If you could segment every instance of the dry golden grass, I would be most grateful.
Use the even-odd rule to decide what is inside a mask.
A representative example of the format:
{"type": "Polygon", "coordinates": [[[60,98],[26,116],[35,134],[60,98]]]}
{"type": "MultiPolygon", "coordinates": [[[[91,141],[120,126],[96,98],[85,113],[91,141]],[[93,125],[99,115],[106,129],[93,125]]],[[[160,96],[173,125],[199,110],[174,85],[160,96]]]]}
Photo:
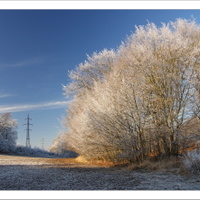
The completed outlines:
{"type": "Polygon", "coordinates": [[[81,166],[86,167],[90,166],[90,167],[94,166],[101,167],[111,167],[116,165],[117,164],[112,162],[100,160],[87,160],[85,157],[81,156],[76,157],[78,158],[51,158],[49,159],[47,158],[44,160],[46,164],[55,165],[59,167],[60,166],[64,167],[77,166],[81,166]]]}
{"type": "Polygon", "coordinates": [[[103,160],[88,160],[83,156],[77,156],[79,157],[75,158],[76,162],[89,165],[95,165],[99,166],[110,167],[116,165],[115,163],[103,160]]]}
{"type": "Polygon", "coordinates": [[[172,157],[166,158],[159,160],[155,161],[149,160],[148,159],[141,163],[134,163],[128,164],[130,163],[123,161],[125,162],[116,163],[103,160],[88,160],[83,156],[79,156],[76,158],[57,158],[45,159],[46,164],[50,164],[58,166],[66,166],[64,167],[72,166],[76,166],[74,165],[86,167],[88,166],[93,167],[91,166],[104,167],[108,167],[123,166],[131,170],[143,169],[147,170],[156,171],[164,170],[169,171],[173,171],[176,169],[180,169],[182,161],[182,158],[172,157]]]}
{"type": "Polygon", "coordinates": [[[169,157],[160,160],[154,161],[150,160],[146,160],[143,162],[139,164],[135,163],[128,166],[128,169],[136,170],[137,169],[143,169],[153,171],[161,171],[176,172],[178,173],[182,162],[182,158],[173,157],[169,157]]]}
{"type": "Polygon", "coordinates": [[[65,164],[76,163],[76,159],[74,158],[51,158],[46,160],[48,161],[46,162],[50,162],[50,161],[55,164],[65,164]]]}

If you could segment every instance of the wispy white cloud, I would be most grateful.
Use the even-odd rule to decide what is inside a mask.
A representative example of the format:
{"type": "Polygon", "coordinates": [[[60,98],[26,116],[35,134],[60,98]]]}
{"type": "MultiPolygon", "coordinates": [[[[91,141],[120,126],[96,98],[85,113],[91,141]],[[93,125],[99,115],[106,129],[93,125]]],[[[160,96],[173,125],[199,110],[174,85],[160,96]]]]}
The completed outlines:
{"type": "Polygon", "coordinates": [[[0,63],[0,69],[7,68],[23,67],[25,66],[34,65],[38,64],[43,63],[45,58],[39,57],[35,58],[31,58],[26,60],[22,60],[14,63],[0,63]]]}
{"type": "Polygon", "coordinates": [[[53,109],[62,108],[66,107],[69,102],[70,101],[54,101],[56,102],[52,102],[37,104],[30,104],[20,105],[4,106],[0,106],[0,113],[11,112],[17,112],[28,111],[42,109],[53,109]]]}
{"type": "Polygon", "coordinates": [[[14,95],[8,94],[1,94],[0,92],[0,98],[4,98],[9,97],[14,95]]]}

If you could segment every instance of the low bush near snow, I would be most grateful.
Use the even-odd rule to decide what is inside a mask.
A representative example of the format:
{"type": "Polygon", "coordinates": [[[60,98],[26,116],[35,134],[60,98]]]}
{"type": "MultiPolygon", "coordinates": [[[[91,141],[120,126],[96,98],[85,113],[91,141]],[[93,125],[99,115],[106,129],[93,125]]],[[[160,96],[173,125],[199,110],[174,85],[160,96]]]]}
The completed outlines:
{"type": "Polygon", "coordinates": [[[185,171],[191,173],[198,175],[200,175],[200,150],[194,150],[196,151],[189,152],[186,154],[185,159],[183,163],[185,171]]]}
{"type": "Polygon", "coordinates": [[[15,151],[14,153],[18,155],[28,156],[41,157],[58,157],[58,155],[54,153],[48,151],[42,150],[44,149],[35,148],[31,148],[23,146],[17,146],[15,151]]]}

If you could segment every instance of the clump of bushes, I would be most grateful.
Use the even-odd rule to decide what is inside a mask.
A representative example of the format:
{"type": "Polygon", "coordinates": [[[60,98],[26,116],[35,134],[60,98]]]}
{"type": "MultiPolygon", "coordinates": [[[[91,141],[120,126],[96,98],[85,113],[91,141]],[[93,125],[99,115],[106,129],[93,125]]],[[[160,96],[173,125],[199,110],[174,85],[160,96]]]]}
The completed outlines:
{"type": "Polygon", "coordinates": [[[53,153],[56,154],[61,157],[68,158],[76,158],[78,155],[79,154],[74,151],[70,150],[69,149],[66,142],[66,135],[62,133],[63,134],[59,134],[54,140],[53,143],[49,148],[48,150],[53,153]]]}
{"type": "Polygon", "coordinates": [[[65,121],[66,131],[61,137],[57,137],[54,146],[67,150],[69,149],[76,152],[86,160],[100,160],[104,162],[122,163],[129,162],[142,162],[151,155],[164,155],[167,157],[176,156],[183,152],[183,145],[186,141],[190,143],[190,138],[182,128],[185,122],[195,114],[200,112],[200,92],[199,87],[200,77],[200,73],[199,69],[200,63],[199,55],[200,51],[200,26],[193,20],[178,19],[174,22],[170,22],[159,27],[152,23],[142,26],[136,27],[135,32],[127,38],[116,51],[112,50],[104,50],[99,53],[95,53],[91,56],[85,62],[80,64],[75,70],[70,72],[71,83],[64,87],[65,94],[72,99],[68,109],[65,121]]]}
{"type": "Polygon", "coordinates": [[[13,153],[17,155],[25,156],[40,157],[59,157],[58,155],[52,152],[47,151],[39,148],[33,148],[22,146],[16,146],[16,148],[14,152],[13,153]]]}

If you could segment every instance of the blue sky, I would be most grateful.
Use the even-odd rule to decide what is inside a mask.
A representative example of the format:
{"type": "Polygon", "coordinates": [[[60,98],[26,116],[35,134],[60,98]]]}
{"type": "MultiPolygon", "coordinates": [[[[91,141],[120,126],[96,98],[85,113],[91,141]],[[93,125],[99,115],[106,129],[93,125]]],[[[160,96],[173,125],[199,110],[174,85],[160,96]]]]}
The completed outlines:
{"type": "Polygon", "coordinates": [[[56,136],[62,128],[61,120],[67,108],[67,99],[63,96],[62,86],[69,82],[68,75],[68,71],[73,69],[80,63],[86,59],[86,54],[90,55],[95,51],[100,51],[105,48],[109,49],[118,47],[134,29],[134,25],[145,25],[149,21],[161,26],[161,22],[173,21],[177,18],[183,18],[190,19],[192,15],[200,24],[200,10],[0,10],[0,113],[7,112],[11,112],[14,118],[18,120],[19,125],[18,132],[18,144],[25,145],[25,138],[26,134],[23,125],[29,113],[33,124],[30,139],[32,146],[41,147],[43,137],[45,148],[49,147],[56,136]]]}

